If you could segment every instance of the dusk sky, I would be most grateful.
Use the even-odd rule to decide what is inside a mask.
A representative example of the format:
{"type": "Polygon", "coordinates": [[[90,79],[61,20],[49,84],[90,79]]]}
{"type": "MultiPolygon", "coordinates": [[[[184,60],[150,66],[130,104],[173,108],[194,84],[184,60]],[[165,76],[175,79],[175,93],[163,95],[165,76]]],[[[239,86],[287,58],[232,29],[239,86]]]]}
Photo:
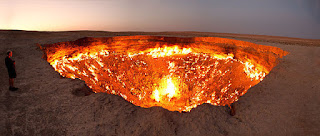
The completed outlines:
{"type": "Polygon", "coordinates": [[[89,30],[116,31],[191,31],[212,32],[233,33],[252,34],[282,36],[304,38],[320,39],[320,0],[0,0],[0,29],[36,30],[43,31],[89,30]]]}

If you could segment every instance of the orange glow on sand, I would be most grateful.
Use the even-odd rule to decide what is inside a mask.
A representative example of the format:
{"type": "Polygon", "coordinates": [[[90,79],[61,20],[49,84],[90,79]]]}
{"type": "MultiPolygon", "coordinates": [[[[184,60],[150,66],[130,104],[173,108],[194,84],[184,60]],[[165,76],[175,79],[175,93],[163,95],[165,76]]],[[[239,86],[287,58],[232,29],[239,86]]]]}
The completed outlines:
{"type": "Polygon", "coordinates": [[[104,92],[121,96],[128,101],[138,106],[145,107],[160,106],[171,111],[189,111],[194,108],[203,103],[207,103],[220,106],[229,105],[238,100],[238,98],[246,93],[248,89],[263,80],[263,79],[277,63],[277,59],[289,53],[275,47],[259,45],[247,42],[221,38],[209,37],[180,38],[176,37],[140,36],[122,36],[120,37],[96,38],[84,38],[77,41],[43,45],[40,46],[44,53],[45,58],[55,70],[65,77],[84,80],[87,85],[95,92],[104,92]]]}

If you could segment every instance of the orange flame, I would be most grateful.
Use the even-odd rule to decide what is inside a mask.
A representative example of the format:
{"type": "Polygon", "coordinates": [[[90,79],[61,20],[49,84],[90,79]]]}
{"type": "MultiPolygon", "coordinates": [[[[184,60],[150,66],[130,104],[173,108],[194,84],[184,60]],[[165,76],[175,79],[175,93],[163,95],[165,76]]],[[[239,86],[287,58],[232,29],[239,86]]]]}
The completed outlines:
{"type": "Polygon", "coordinates": [[[42,48],[45,53],[47,60],[52,66],[57,71],[63,76],[74,79],[78,78],[85,81],[88,86],[95,92],[105,92],[122,96],[125,99],[138,106],[145,107],[160,106],[172,111],[188,111],[203,103],[209,103],[213,105],[224,105],[233,103],[251,87],[263,80],[263,79],[275,65],[277,60],[288,53],[276,47],[265,46],[239,41],[220,38],[175,38],[140,36],[127,36],[129,37],[95,38],[80,39],[80,41],[60,43],[49,45],[43,45],[42,48]],[[153,44],[156,47],[148,47],[153,44]],[[85,45],[76,45],[80,43],[85,45]]]}

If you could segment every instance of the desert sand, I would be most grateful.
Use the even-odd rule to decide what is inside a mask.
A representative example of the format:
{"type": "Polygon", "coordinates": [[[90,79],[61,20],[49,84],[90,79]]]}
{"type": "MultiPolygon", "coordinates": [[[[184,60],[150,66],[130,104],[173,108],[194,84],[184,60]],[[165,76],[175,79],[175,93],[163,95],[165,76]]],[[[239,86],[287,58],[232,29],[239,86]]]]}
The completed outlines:
{"type": "Polygon", "coordinates": [[[193,32],[120,32],[84,31],[62,32],[5,31],[0,32],[0,56],[3,60],[0,67],[0,135],[121,135],[320,135],[320,40],[254,35],[193,32]],[[291,53],[281,59],[279,63],[263,81],[249,89],[247,93],[240,98],[236,108],[237,112],[235,116],[230,116],[228,107],[205,104],[201,105],[187,113],[172,112],[160,107],[142,108],[134,105],[119,96],[103,93],[90,93],[84,82],[77,79],[60,78],[59,73],[52,68],[47,61],[42,58],[43,54],[36,44],[47,44],[65,41],[70,41],[85,37],[96,37],[119,36],[124,35],[148,35],[171,36],[202,36],[221,37],[252,42],[258,44],[278,47],[291,53]],[[15,92],[8,91],[8,75],[4,63],[5,54],[8,49],[13,50],[13,58],[16,62],[17,77],[15,83],[19,90],[15,92]]]}

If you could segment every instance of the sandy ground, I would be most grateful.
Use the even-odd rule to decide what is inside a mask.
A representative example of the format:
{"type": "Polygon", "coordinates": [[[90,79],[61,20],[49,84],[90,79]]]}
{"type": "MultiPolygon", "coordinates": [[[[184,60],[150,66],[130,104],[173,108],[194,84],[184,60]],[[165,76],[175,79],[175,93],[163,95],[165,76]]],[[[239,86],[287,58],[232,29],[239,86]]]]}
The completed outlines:
{"type": "Polygon", "coordinates": [[[320,40],[312,40],[281,37],[211,33],[189,32],[171,32],[153,33],[131,32],[92,32],[88,31],[78,32],[54,32],[0,31],[0,56],[3,60],[0,67],[0,135],[129,135],[246,135],[320,135],[320,40]],[[262,82],[250,89],[237,103],[237,112],[236,116],[230,116],[228,107],[214,106],[207,104],[201,105],[187,113],[171,112],[160,107],[146,108],[137,107],[118,96],[103,93],[99,94],[84,95],[88,90],[83,81],[63,78],[42,58],[42,51],[37,48],[36,44],[53,43],[74,40],[84,37],[99,37],[125,35],[138,35],[186,36],[215,36],[247,41],[259,44],[277,46],[291,53],[284,57],[281,61],[262,82]],[[4,63],[5,53],[8,49],[12,50],[16,64],[18,76],[16,80],[16,86],[20,88],[17,92],[8,91],[8,76],[4,63]]]}

